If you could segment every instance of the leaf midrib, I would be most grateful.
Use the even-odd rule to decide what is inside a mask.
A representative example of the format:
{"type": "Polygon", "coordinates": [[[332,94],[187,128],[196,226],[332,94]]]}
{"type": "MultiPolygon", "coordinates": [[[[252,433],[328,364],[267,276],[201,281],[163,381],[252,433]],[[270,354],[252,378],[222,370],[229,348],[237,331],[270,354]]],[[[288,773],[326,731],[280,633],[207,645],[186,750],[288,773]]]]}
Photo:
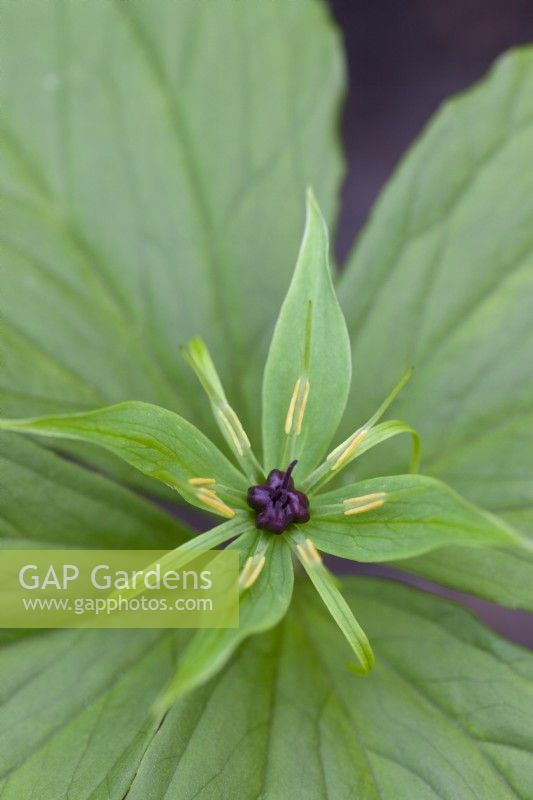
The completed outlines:
{"type": "Polygon", "coordinates": [[[368,750],[367,745],[352,716],[349,709],[346,705],[343,698],[337,690],[337,684],[329,666],[323,659],[310,634],[307,626],[305,622],[305,612],[301,613],[304,605],[297,592],[296,594],[295,606],[299,606],[300,612],[298,619],[300,624],[301,630],[305,636],[306,640],[311,651],[314,654],[316,662],[320,665],[324,675],[326,675],[331,688],[330,692],[343,716],[345,717],[350,729],[353,733],[353,737],[357,745],[367,764],[377,795],[377,800],[384,800],[379,783],[374,773],[372,765],[368,756],[368,750]]]}

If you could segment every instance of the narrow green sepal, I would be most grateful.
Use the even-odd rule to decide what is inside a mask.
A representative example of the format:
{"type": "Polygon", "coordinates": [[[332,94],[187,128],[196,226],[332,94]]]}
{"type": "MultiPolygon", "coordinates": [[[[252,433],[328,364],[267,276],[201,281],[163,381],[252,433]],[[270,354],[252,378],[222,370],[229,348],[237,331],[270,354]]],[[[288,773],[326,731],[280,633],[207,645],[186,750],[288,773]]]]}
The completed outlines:
{"type": "Polygon", "coordinates": [[[239,464],[249,479],[253,482],[259,482],[264,476],[263,470],[251,447],[250,441],[235,411],[229,404],[216,368],[205,343],[200,337],[195,337],[189,341],[187,347],[181,347],[180,351],[195,373],[209,399],[215,420],[224,438],[239,464]]]}
{"type": "Polygon", "coordinates": [[[409,472],[417,472],[420,459],[420,438],[415,430],[406,423],[399,421],[389,421],[378,427],[378,422],[410,379],[413,373],[412,366],[402,376],[398,382],[373,415],[349,437],[343,442],[331,451],[324,461],[306,478],[302,485],[302,490],[308,493],[316,492],[318,488],[325,485],[355,459],[368,450],[391,437],[403,433],[408,433],[412,436],[413,444],[411,462],[409,468],[409,472]]]}
{"type": "Polygon", "coordinates": [[[359,665],[350,668],[359,674],[366,675],[372,668],[375,661],[374,655],[367,637],[338,588],[336,580],[323,564],[319,554],[311,539],[307,539],[298,528],[293,528],[287,536],[291,548],[304,568],[331,615],[345,637],[359,661],[359,665]]]}
{"type": "Polygon", "coordinates": [[[114,590],[110,595],[110,599],[130,599],[142,594],[145,590],[143,575],[159,566],[162,572],[181,569],[191,561],[197,558],[199,552],[204,552],[218,547],[248,531],[252,527],[248,515],[241,514],[203,533],[192,537],[183,544],[172,550],[156,561],[150,564],[138,575],[134,587],[114,590]]]}
{"type": "Polygon", "coordinates": [[[293,568],[289,549],[283,537],[275,537],[251,531],[229,544],[229,549],[238,549],[241,559],[239,626],[235,628],[204,629],[196,632],[183,652],[176,671],[169,684],[157,700],[153,709],[156,716],[165,713],[171,705],[184,695],[203,684],[223,667],[241,641],[250,635],[264,631],[274,626],[285,615],[291,599],[293,587],[293,568]]]}

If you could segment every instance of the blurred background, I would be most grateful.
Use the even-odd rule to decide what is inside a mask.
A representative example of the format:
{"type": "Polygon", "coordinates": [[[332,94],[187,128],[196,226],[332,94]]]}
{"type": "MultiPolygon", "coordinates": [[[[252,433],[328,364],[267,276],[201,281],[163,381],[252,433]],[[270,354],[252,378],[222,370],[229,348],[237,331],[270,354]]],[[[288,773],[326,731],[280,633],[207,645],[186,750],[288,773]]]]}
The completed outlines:
{"type": "Polygon", "coordinates": [[[327,0],[333,15],[342,31],[347,56],[349,89],[343,113],[342,128],[348,171],[343,194],[342,211],[337,239],[337,262],[342,263],[354,238],[362,225],[379,191],[390,175],[400,157],[444,99],[467,88],[482,77],[494,60],[510,47],[533,42],[533,1],[527,0],[410,0],[401,3],[396,0],[327,0]]]}
{"type": "MultiPolygon", "coordinates": [[[[340,220],[336,242],[337,262],[342,264],[380,191],[403,154],[442,102],[450,96],[466,89],[484,75],[494,60],[507,49],[533,41],[533,2],[529,0],[406,0],[377,0],[373,3],[359,0],[328,0],[331,11],[342,31],[346,51],[349,87],[342,115],[342,133],[347,163],[347,175],[343,190],[340,220]]],[[[474,597],[454,592],[386,567],[358,565],[332,558],[330,564],[336,572],[358,572],[395,578],[460,601],[471,608],[502,635],[529,647],[533,647],[533,614],[505,609],[474,597]]]]}

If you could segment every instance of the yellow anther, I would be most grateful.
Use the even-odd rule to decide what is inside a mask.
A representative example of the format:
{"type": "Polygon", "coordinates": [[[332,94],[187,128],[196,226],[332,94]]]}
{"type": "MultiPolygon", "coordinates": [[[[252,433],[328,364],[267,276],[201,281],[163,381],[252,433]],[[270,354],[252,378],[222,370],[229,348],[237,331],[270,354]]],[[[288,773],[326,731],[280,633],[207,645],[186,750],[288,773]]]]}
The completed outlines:
{"type": "Polygon", "coordinates": [[[378,492],[357,497],[345,499],[342,503],[347,507],[343,514],[349,516],[359,514],[380,507],[384,504],[386,497],[386,492],[378,492]]]}
{"type": "Polygon", "coordinates": [[[239,581],[239,585],[241,589],[248,589],[255,583],[263,568],[266,560],[264,553],[258,558],[255,556],[250,556],[247,560],[240,576],[239,581]]]}
{"type": "Polygon", "coordinates": [[[202,490],[203,493],[210,496],[217,497],[217,493],[216,490],[210,487],[204,487],[202,490]]]}
{"type": "Polygon", "coordinates": [[[300,379],[298,379],[295,385],[290,402],[286,418],[285,425],[285,432],[287,435],[291,432],[292,424],[298,391],[299,391],[300,379]]]}
{"type": "Polygon", "coordinates": [[[191,478],[187,481],[192,485],[199,486],[203,486],[215,484],[216,480],[213,478],[209,478],[198,477],[194,478],[191,478]]]}
{"type": "Polygon", "coordinates": [[[310,383],[308,379],[305,379],[303,391],[303,395],[298,411],[295,428],[295,434],[299,435],[301,431],[302,423],[310,389],[310,383]]]}
{"type": "MultiPolygon", "coordinates": [[[[348,461],[367,435],[367,429],[365,428],[357,432],[356,432],[350,440],[345,448],[338,457],[331,467],[332,471],[336,470],[348,461]]],[[[333,451],[328,458],[328,460],[337,452],[339,448],[337,448],[337,451],[333,451]]]]}
{"type": "Polygon", "coordinates": [[[238,454],[242,456],[246,450],[249,450],[251,446],[248,438],[237,415],[229,405],[225,404],[217,409],[218,414],[238,454]]]}
{"type": "Polygon", "coordinates": [[[306,378],[299,378],[295,384],[288,410],[285,423],[285,433],[288,435],[298,435],[301,431],[302,423],[308,398],[310,387],[310,381],[306,378]]]}
{"type": "Polygon", "coordinates": [[[236,516],[236,512],[227,506],[216,494],[215,490],[202,488],[196,493],[199,500],[205,504],[208,507],[228,518],[232,518],[236,516]]]}
{"type": "Polygon", "coordinates": [[[343,504],[350,504],[368,501],[371,501],[377,499],[381,499],[385,498],[386,494],[385,492],[376,492],[369,494],[343,500],[343,504]]]}
{"type": "Polygon", "coordinates": [[[305,544],[297,544],[297,549],[304,563],[310,568],[322,563],[321,557],[313,542],[309,539],[305,539],[305,544]]]}
{"type": "Polygon", "coordinates": [[[360,514],[383,506],[384,500],[377,500],[362,506],[354,507],[344,511],[344,515],[348,516],[360,514]]]}

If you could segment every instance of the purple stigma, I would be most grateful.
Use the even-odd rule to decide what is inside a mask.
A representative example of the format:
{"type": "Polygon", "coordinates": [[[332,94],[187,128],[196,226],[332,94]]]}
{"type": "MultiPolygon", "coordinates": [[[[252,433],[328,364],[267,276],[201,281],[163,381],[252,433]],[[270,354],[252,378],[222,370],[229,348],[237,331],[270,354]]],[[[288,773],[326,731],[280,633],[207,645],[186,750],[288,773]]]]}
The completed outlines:
{"type": "Polygon", "coordinates": [[[291,479],[291,475],[298,461],[294,459],[289,465],[285,473],[285,476],[283,480],[283,490],[287,490],[289,483],[291,479]]]}
{"type": "Polygon", "coordinates": [[[298,460],[294,460],[290,463],[285,472],[275,469],[270,472],[265,483],[250,487],[248,491],[247,502],[256,513],[256,527],[279,535],[292,523],[306,523],[309,519],[309,501],[305,494],[295,489],[292,474],[298,460]]]}

